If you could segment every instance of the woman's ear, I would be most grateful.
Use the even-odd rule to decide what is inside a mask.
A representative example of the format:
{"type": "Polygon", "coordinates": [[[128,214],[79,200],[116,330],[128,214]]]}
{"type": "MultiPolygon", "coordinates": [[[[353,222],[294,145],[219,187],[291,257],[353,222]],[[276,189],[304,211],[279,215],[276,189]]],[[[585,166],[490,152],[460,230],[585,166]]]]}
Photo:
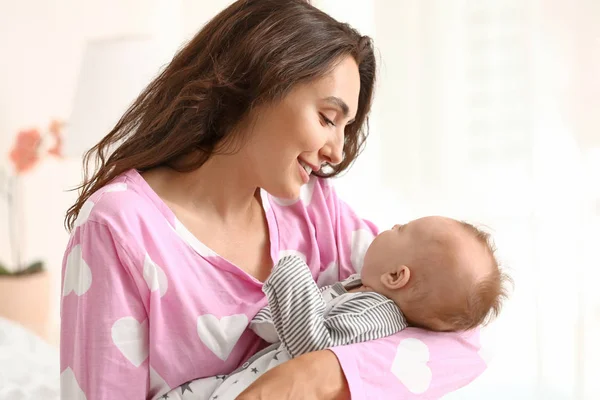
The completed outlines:
{"type": "Polygon", "coordinates": [[[403,287],[409,282],[410,278],[410,269],[405,265],[399,265],[395,266],[381,276],[381,281],[385,288],[391,290],[395,290],[399,289],[403,287]]]}

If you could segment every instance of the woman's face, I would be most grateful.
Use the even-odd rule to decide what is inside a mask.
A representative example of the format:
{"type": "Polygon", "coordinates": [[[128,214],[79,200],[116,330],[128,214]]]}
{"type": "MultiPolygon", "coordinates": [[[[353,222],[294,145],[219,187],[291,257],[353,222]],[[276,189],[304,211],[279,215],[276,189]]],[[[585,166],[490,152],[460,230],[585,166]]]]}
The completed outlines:
{"type": "Polygon", "coordinates": [[[326,162],[336,164],[342,161],[345,126],[353,121],[357,111],[360,83],[358,67],[354,59],[349,56],[341,61],[329,74],[320,79],[294,87],[282,100],[273,104],[258,107],[253,114],[253,119],[249,127],[248,140],[243,149],[260,186],[275,197],[289,199],[298,198],[302,186],[308,182],[309,174],[320,169],[321,165],[326,162]]]}

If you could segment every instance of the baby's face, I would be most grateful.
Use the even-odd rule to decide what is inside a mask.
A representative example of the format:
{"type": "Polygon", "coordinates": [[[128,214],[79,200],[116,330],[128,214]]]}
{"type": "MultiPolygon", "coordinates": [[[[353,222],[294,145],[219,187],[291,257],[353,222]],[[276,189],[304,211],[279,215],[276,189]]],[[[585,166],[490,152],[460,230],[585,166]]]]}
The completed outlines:
{"type": "Polygon", "coordinates": [[[431,238],[428,232],[438,229],[437,226],[446,224],[445,218],[439,217],[426,217],[403,224],[396,224],[390,229],[379,234],[370,245],[365,256],[363,268],[363,273],[369,273],[371,269],[379,269],[378,266],[401,263],[402,264],[410,265],[416,254],[419,247],[425,246],[431,238]]]}
{"type": "Polygon", "coordinates": [[[365,255],[361,276],[363,284],[374,290],[379,292],[381,276],[387,272],[391,266],[401,264],[406,264],[413,259],[414,247],[418,241],[413,234],[413,222],[403,225],[397,224],[390,229],[379,234],[373,241],[369,247],[365,255]]]}

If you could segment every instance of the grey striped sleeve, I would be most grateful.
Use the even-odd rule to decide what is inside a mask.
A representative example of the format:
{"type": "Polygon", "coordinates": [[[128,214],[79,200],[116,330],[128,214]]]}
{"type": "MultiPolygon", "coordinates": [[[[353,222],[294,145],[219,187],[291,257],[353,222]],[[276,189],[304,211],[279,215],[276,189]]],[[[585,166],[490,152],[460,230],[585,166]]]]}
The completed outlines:
{"type": "Polygon", "coordinates": [[[386,297],[375,292],[356,292],[345,302],[337,304],[331,309],[326,318],[325,323],[332,336],[333,346],[345,345],[373,340],[392,335],[406,328],[407,324],[405,318],[395,303],[386,297]]]}
{"type": "Polygon", "coordinates": [[[324,314],[326,305],[307,265],[300,258],[288,255],[280,260],[263,287],[269,302],[271,316],[281,342],[293,358],[308,352],[321,350],[336,346],[372,340],[391,335],[406,327],[406,323],[400,311],[392,301],[381,295],[373,292],[360,292],[349,294],[349,299],[334,306],[326,317],[324,314]]]}
{"type": "Polygon", "coordinates": [[[329,347],[330,339],[324,321],[325,303],[307,265],[299,258],[295,256],[285,256],[274,267],[271,274],[262,288],[268,299],[271,315],[280,340],[292,358],[305,353],[329,347]]]}

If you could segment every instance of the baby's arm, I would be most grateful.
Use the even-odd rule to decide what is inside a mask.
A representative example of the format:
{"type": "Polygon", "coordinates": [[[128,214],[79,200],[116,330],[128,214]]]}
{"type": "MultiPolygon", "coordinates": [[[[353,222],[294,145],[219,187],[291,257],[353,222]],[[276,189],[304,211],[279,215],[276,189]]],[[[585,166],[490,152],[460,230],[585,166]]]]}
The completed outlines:
{"type": "Polygon", "coordinates": [[[307,265],[300,258],[293,256],[286,256],[279,261],[273,269],[263,288],[268,300],[272,320],[280,340],[292,358],[308,352],[324,349],[331,346],[331,336],[326,327],[324,319],[325,303],[307,265]]]}
{"type": "Polygon", "coordinates": [[[321,350],[336,346],[381,338],[396,333],[406,326],[404,319],[394,303],[383,296],[373,292],[363,292],[336,306],[329,312],[327,317],[324,316],[325,303],[307,265],[299,257],[287,256],[280,260],[263,286],[263,290],[267,296],[273,322],[280,340],[291,356],[296,357],[308,352],[321,350]]]}

